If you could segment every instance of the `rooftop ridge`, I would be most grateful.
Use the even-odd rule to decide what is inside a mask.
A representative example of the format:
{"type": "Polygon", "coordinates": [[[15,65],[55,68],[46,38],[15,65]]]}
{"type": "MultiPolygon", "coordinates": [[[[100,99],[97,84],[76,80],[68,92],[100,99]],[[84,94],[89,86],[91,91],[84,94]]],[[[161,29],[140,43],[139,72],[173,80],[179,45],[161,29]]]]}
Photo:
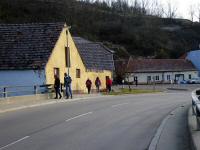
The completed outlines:
{"type": "Polygon", "coordinates": [[[51,25],[56,24],[63,24],[64,26],[65,22],[32,22],[30,23],[19,23],[21,24],[13,23],[7,23],[9,24],[5,23],[0,23],[0,25],[9,25],[7,26],[12,25],[14,26],[14,25],[18,26],[23,25],[43,25],[47,24],[51,25]]]}

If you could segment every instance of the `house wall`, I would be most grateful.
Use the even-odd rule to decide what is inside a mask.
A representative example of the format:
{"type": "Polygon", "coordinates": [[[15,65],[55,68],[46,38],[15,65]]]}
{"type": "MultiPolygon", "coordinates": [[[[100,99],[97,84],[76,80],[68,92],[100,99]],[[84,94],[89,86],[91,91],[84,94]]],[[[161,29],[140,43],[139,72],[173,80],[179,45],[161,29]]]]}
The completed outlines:
{"type": "Polygon", "coordinates": [[[85,83],[88,77],[89,78],[92,80],[93,84],[92,88],[95,89],[94,82],[97,76],[99,76],[101,81],[102,81],[102,87],[100,88],[106,88],[105,81],[106,76],[112,77],[112,73],[113,72],[104,70],[103,72],[87,72],[85,67],[73,40],[70,33],[68,31],[68,36],[67,38],[66,32],[67,29],[63,29],[62,34],[61,32],[60,37],[57,42],[50,57],[45,69],[46,75],[46,83],[49,84],[54,84],[54,68],[59,68],[60,70],[60,77],[61,83],[64,83],[64,73],[69,71],[68,70],[66,67],[65,60],[65,48],[67,45],[67,39],[68,37],[68,44],[70,48],[70,54],[71,66],[69,70],[70,75],[72,79],[72,90],[77,91],[87,92],[86,88],[85,83]],[[76,69],[80,69],[81,73],[81,74],[80,78],[76,78],[76,69]]]}
{"type": "MultiPolygon", "coordinates": [[[[151,76],[151,82],[155,81],[154,80],[153,79],[153,76],[156,82],[162,82],[162,81],[165,83],[170,83],[170,80],[174,81],[175,80],[175,76],[179,74],[183,74],[184,76],[184,80],[188,80],[189,79],[189,75],[191,75],[191,78],[195,78],[198,77],[198,71],[186,71],[184,72],[166,72],[150,73],[132,73],[128,75],[126,76],[128,76],[126,80],[126,81],[131,82],[135,81],[134,80],[134,76],[138,78],[138,83],[145,83],[146,85],[147,81],[147,77],[150,76],[151,76]],[[156,80],[156,76],[159,76],[159,80],[156,80]],[[170,79],[167,79],[168,74],[170,77],[170,79]],[[163,80],[164,78],[164,81],[163,80]]],[[[181,76],[179,79],[177,76],[176,80],[182,81],[183,80],[181,76]]]]}
{"type": "Polygon", "coordinates": [[[9,70],[5,71],[0,71],[0,97],[2,96],[1,92],[3,92],[3,87],[8,87],[7,90],[8,91],[13,93],[9,93],[8,96],[25,95],[29,94],[33,94],[34,89],[34,85],[41,85],[45,84],[45,71],[43,70],[39,72],[38,71],[30,70],[14,70],[10,71],[9,70]],[[16,86],[28,86],[26,87],[17,87],[16,89],[16,86]]]}

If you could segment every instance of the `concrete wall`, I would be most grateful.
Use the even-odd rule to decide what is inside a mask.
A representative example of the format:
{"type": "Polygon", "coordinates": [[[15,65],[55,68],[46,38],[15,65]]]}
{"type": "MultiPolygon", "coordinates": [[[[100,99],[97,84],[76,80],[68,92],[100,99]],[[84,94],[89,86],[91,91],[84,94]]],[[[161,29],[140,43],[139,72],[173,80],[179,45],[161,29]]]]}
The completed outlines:
{"type": "Polygon", "coordinates": [[[69,70],[71,78],[72,78],[72,90],[86,92],[86,88],[85,83],[88,77],[89,78],[92,80],[93,84],[93,89],[95,88],[94,83],[95,80],[97,76],[99,76],[101,81],[102,81],[102,88],[105,88],[105,80],[106,76],[112,77],[112,73],[111,71],[107,71],[105,70],[101,72],[87,72],[85,67],[73,40],[70,33],[68,31],[68,37],[67,37],[66,32],[67,29],[63,29],[62,34],[61,32],[60,37],[58,40],[50,58],[46,66],[46,70],[45,68],[46,74],[46,78],[47,84],[54,84],[54,68],[59,68],[60,70],[60,78],[62,83],[64,83],[64,73],[68,71],[67,70],[65,62],[65,48],[67,45],[67,38],[68,38],[69,43],[68,44],[70,48],[70,52],[71,66],[69,70]],[[81,73],[81,77],[80,78],[76,78],[76,69],[80,69],[81,73]]]}
{"type": "MultiPolygon", "coordinates": [[[[170,80],[174,80],[172,81],[174,81],[175,77],[175,75],[181,74],[185,75],[184,76],[184,80],[187,80],[189,79],[189,75],[191,75],[191,78],[195,78],[198,77],[198,72],[196,71],[188,71],[184,72],[166,72],[162,73],[164,72],[152,73],[133,73],[129,75],[126,75],[130,77],[125,80],[131,82],[135,81],[134,80],[134,76],[136,76],[138,79],[138,83],[147,83],[147,76],[151,76],[151,80],[153,83],[153,77],[159,76],[159,80],[156,80],[156,82],[161,82],[163,79],[164,77],[164,82],[166,83],[170,83],[170,80]],[[170,79],[169,81],[167,78],[167,75],[171,76],[170,77],[170,79]]],[[[183,80],[182,78],[176,78],[176,80],[180,80],[179,81],[183,80]]]]}

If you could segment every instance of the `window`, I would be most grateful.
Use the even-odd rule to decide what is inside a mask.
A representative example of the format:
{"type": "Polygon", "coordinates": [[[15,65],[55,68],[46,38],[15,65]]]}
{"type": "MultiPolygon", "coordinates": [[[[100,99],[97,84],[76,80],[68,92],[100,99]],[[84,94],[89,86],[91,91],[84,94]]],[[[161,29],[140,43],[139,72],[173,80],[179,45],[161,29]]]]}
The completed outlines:
{"type": "Polygon", "coordinates": [[[156,80],[159,80],[159,76],[156,76],[156,80]]]}
{"type": "Polygon", "coordinates": [[[189,75],[189,79],[193,78],[192,77],[190,73],[189,75]]]}
{"type": "Polygon", "coordinates": [[[147,76],[147,81],[151,81],[151,76],[147,76]]]}
{"type": "Polygon", "coordinates": [[[60,75],[59,68],[54,68],[54,76],[55,76],[59,77],[60,75]]]}
{"type": "Polygon", "coordinates": [[[80,78],[81,77],[81,73],[80,69],[76,69],[76,78],[80,78]]]}
{"type": "Polygon", "coordinates": [[[71,67],[70,56],[70,48],[69,47],[65,47],[65,57],[66,63],[66,67],[69,67],[67,68],[71,67]]]}
{"type": "Polygon", "coordinates": [[[171,77],[169,76],[171,75],[167,75],[167,80],[170,80],[171,77]]]}

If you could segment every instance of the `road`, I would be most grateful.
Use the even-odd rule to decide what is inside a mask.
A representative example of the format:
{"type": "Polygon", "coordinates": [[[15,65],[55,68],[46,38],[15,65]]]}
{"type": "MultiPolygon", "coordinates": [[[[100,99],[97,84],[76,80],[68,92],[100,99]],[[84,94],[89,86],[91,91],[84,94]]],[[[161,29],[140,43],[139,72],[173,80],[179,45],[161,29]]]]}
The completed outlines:
{"type": "MultiPolygon", "coordinates": [[[[104,98],[99,97],[91,99],[70,102],[25,109],[7,113],[0,114],[0,150],[146,150],[155,134],[157,129],[165,116],[174,109],[184,104],[189,104],[191,100],[189,92],[184,92],[180,93],[168,93],[141,95],[113,96],[103,97],[104,98]]],[[[186,143],[190,141],[182,141],[186,143]]]]}

